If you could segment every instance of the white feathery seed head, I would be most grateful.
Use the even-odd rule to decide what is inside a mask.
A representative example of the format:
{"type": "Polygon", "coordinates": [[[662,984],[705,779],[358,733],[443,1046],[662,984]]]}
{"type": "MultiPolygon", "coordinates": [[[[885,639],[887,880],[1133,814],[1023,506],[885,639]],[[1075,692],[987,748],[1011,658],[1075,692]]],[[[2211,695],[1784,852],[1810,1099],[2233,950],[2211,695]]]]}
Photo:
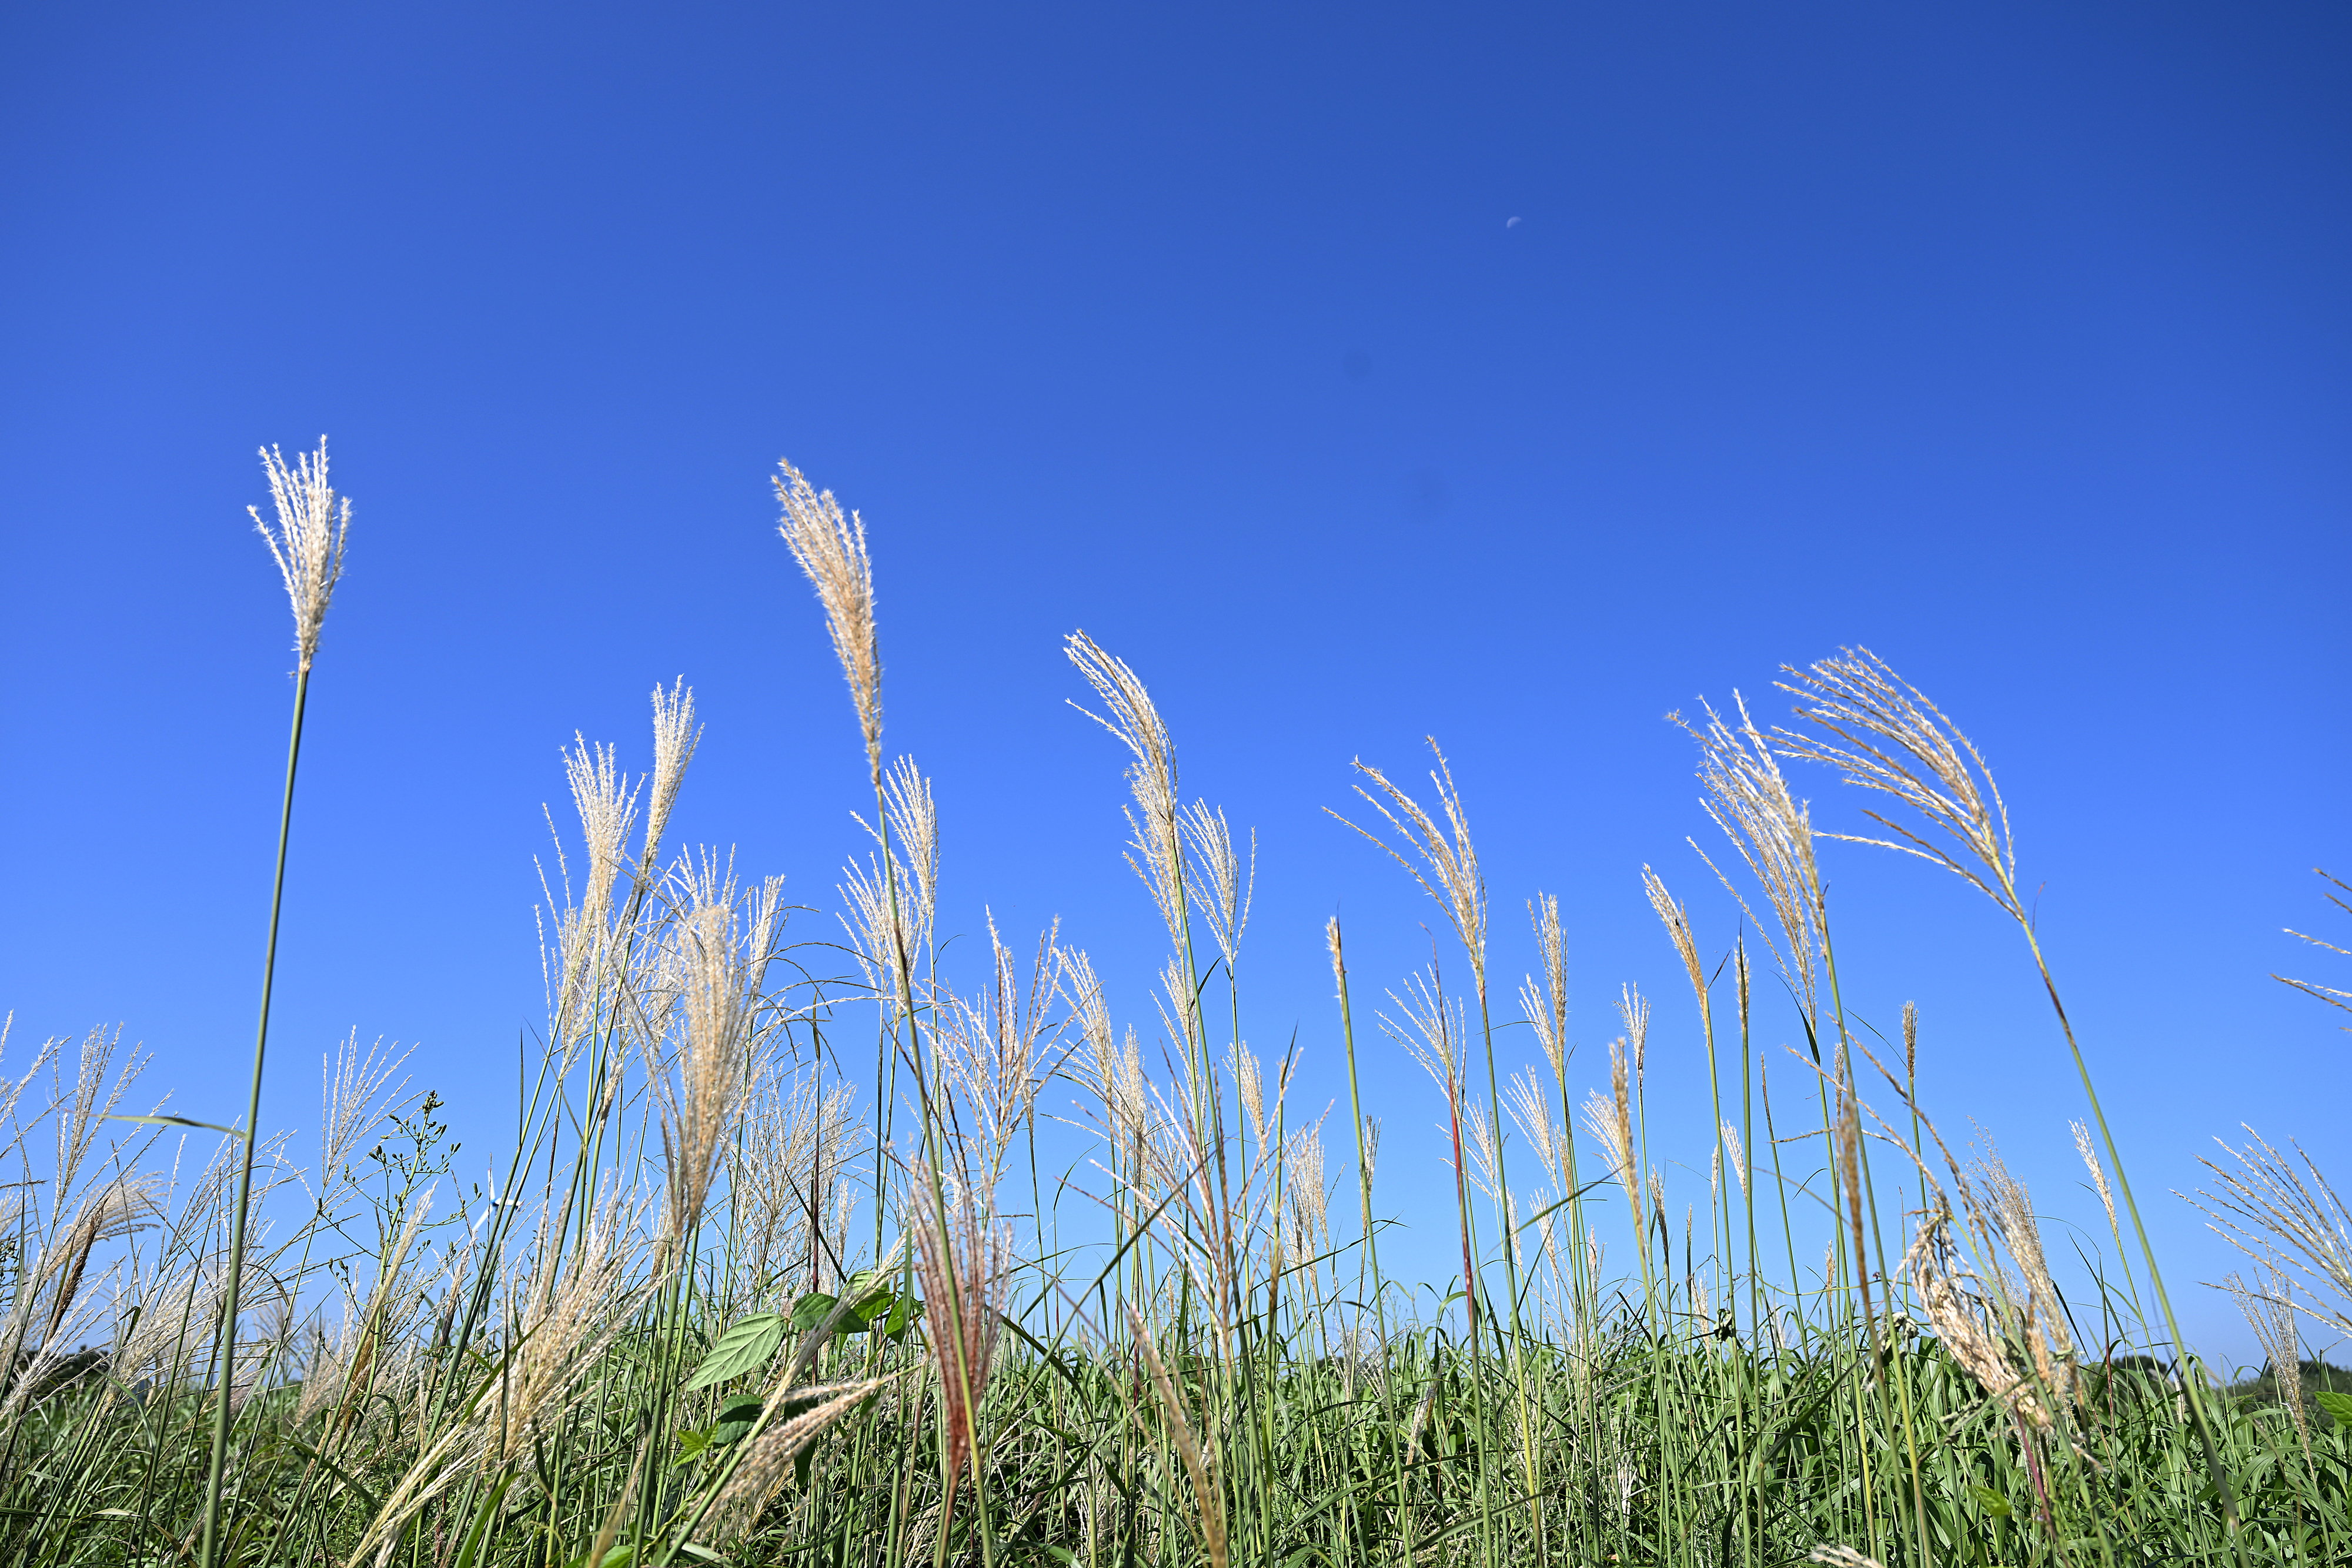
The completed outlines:
{"type": "Polygon", "coordinates": [[[1390,854],[1446,914],[1471,962],[1483,996],[1487,945],[1487,895],[1459,792],[1444,755],[1433,736],[1427,741],[1436,763],[1429,776],[1438,796],[1444,824],[1377,768],[1356,758],[1353,766],[1375,789],[1356,788],[1356,793],[1380,815],[1398,841],[1394,842],[1334,812],[1329,813],[1390,854]]]}
{"type": "Polygon", "coordinates": [[[1106,712],[1100,713],[1072,704],[1101,725],[1128,748],[1134,759],[1126,772],[1135,804],[1129,817],[1133,833],[1130,863],[1149,887],[1171,937],[1181,941],[1185,921],[1182,833],[1172,739],[1143,685],[1131,667],[1109,653],[1080,629],[1066,639],[1066,654],[1095,691],[1106,712]]]}
{"type": "Polygon", "coordinates": [[[2120,1239],[2116,1211],[2107,1178],[2095,1149],[2089,1127],[2081,1120],[2074,1120],[2070,1125],[2078,1152],[2091,1176],[2110,1222],[2111,1231],[2116,1232],[2119,1245],[2120,1239]]]}
{"type": "Polygon", "coordinates": [[[1803,703],[1797,712],[1832,738],[1776,727],[1772,739],[1783,755],[1829,765],[1856,787],[1891,796],[1914,810],[1941,839],[1925,837],[1874,810],[1864,813],[1896,838],[1833,837],[1903,851],[1942,865],[1979,888],[2021,923],[2030,919],[2019,893],[2013,847],[2004,803],[1980,753],[1936,706],[1867,648],[1848,648],[1803,670],[1785,665],[1780,687],[1803,703]]]}
{"type": "Polygon", "coordinates": [[[1256,841],[1252,830],[1246,867],[1237,852],[1231,830],[1222,809],[1213,809],[1204,801],[1197,801],[1180,815],[1181,831],[1190,847],[1193,864],[1204,873],[1188,885],[1194,904],[1210,922],[1213,936],[1229,967],[1237,961],[1239,941],[1247,922],[1254,888],[1256,841]]]}
{"type": "MultiPolygon", "coordinates": [[[[1767,943],[1808,1018],[1815,1016],[1820,933],[1822,909],[1822,890],[1808,807],[1792,794],[1772,748],[1735,691],[1736,726],[1702,701],[1703,727],[1685,720],[1677,713],[1667,716],[1691,735],[1699,747],[1703,808],[1727,837],[1761,889],[1780,933],[1780,943],[1767,943]]],[[[1765,930],[1741,892],[1701,850],[1701,855],[1753,924],[1765,930]]]]}
{"type": "Polygon", "coordinates": [[[652,693],[655,762],[648,801],[645,841],[639,862],[639,876],[650,877],[658,864],[659,849],[685,771],[698,744],[703,728],[696,723],[692,689],[684,687],[682,675],[667,693],[656,685],[652,693]]]}
{"type": "Polygon", "coordinates": [[[872,771],[879,777],[882,718],[879,663],[873,575],[863,521],[854,510],[845,515],[829,489],[819,493],[789,461],[781,461],[772,485],[783,515],[778,530],[820,599],[835,649],[849,685],[872,771]]]}
{"type": "Polygon", "coordinates": [[[1556,896],[1539,894],[1529,904],[1529,914],[1542,962],[1543,975],[1540,987],[1533,976],[1524,980],[1520,992],[1521,1010],[1534,1030],[1557,1080],[1564,1076],[1569,1050],[1564,1028],[1568,1006],[1565,947],[1556,896]]]}
{"type": "Polygon", "coordinates": [[[306,672],[311,667],[333,590],[340,579],[351,511],[349,499],[337,497],[329,483],[326,436],[321,436],[315,453],[300,454],[289,467],[276,446],[261,449],[260,455],[269,480],[277,519],[275,530],[251,506],[247,508],[281,572],[294,616],[300,671],[306,672]]]}
{"type": "Polygon", "coordinates": [[[1376,1016],[1384,1029],[1449,1096],[1458,1092],[1465,1070],[1464,1043],[1466,1032],[1466,1017],[1459,1001],[1447,998],[1433,974],[1420,973],[1409,977],[1404,992],[1389,991],[1390,1000],[1404,1017],[1402,1024],[1384,1012],[1376,1016]]]}
{"type": "Polygon", "coordinates": [[[1265,1155],[1267,1141],[1262,1061],[1244,1042],[1235,1040],[1229,1052],[1229,1068],[1243,1107],[1252,1125],[1261,1158],[1265,1155]]]}

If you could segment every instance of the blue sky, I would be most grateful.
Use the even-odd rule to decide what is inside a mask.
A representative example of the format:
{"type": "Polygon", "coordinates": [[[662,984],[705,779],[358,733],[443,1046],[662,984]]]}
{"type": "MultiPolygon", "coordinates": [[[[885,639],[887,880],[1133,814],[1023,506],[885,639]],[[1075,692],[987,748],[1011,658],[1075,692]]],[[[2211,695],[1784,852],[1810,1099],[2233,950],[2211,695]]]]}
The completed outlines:
{"type": "MultiPolygon", "coordinates": [[[[266,498],[254,446],[331,435],[355,538],[314,685],[266,1124],[310,1124],[318,1054],[350,1029],[408,1041],[477,1152],[499,1144],[519,1031],[540,1016],[533,861],[575,727],[643,757],[646,691],[682,673],[710,726],[675,830],[786,874],[823,936],[864,783],[853,722],[814,606],[775,536],[766,476],[784,455],[866,515],[880,578],[888,741],[938,778],[950,930],[1063,928],[1098,956],[1139,1025],[1158,947],[1148,899],[1119,862],[1119,758],[1064,701],[1081,693],[1059,640],[1082,625],[1144,674],[1177,736],[1186,785],[1261,835],[1245,985],[1254,1042],[1305,1048],[1304,1104],[1341,1093],[1320,927],[1339,911],[1367,993],[1413,967],[1432,914],[1397,871],[1330,821],[1356,755],[1406,774],[1433,733],[1462,779],[1497,908],[1498,974],[1532,966],[1517,912],[1538,887],[1559,894],[1570,931],[1580,1080],[1601,1083],[1621,980],[1657,995],[1654,1103],[1699,1105],[1696,1023],[1636,875],[1656,864],[1719,953],[1737,918],[1683,840],[1702,832],[1688,743],[1660,716],[1861,642],[1921,684],[1983,745],[2009,797],[2044,934],[2196,1333],[2244,1340],[2203,1280],[2231,1266],[2169,1189],[2242,1118],[2345,1169],[2343,1033],[2267,973],[2322,970],[2280,927],[2326,928],[2313,864],[2347,869],[2347,504],[2352,497],[2352,19],[2335,7],[772,8],[18,6],[0,25],[0,532],[6,811],[19,847],[0,944],[14,1044],[120,1019],[191,1115],[233,1115],[250,1033],[290,664],[283,596],[242,508],[266,498]]],[[[2053,1215],[2092,1220],[2065,1128],[2081,1098],[2014,930],[1954,879],[1867,851],[1830,854],[1853,1004],[1880,1028],[1919,1001],[1927,1094],[1950,1126],[1981,1118],[2053,1215]]],[[[1396,1052],[1370,1046],[1365,1070],[1394,1206],[1444,1269],[1433,1098],[1396,1052]]],[[[1813,784],[1823,825],[1852,824],[1854,801],[1813,784]]]]}

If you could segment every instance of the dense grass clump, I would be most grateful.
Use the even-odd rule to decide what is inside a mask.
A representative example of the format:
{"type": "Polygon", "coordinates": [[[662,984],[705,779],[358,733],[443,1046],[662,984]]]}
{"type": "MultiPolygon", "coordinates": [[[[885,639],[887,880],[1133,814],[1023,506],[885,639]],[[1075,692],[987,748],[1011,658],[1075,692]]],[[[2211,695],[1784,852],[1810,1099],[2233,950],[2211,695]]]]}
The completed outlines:
{"type": "MultiPolygon", "coordinates": [[[[1244,1046],[1239,969],[1255,860],[1218,810],[1180,794],[1173,743],[1137,673],[1081,632],[1068,645],[1102,725],[1130,756],[1132,860],[1170,939],[1150,1038],[1123,1024],[1087,956],[1049,932],[1025,955],[991,930],[978,975],[945,973],[930,782],[885,748],[873,587],[863,524],[786,465],[775,483],[790,553],[815,588],[849,686],[872,786],[871,850],[845,873],[843,942],[789,941],[779,883],[740,883],[729,858],[664,842],[700,732],[688,689],[656,690],[651,772],[638,779],[584,740],[566,759],[579,832],[551,866],[542,927],[550,1012],[493,1184],[464,1188],[438,1098],[409,1093],[398,1060],[349,1042],[330,1061],[316,1148],[131,1108],[141,1069],[107,1033],[47,1045],[0,1096],[0,1147],[26,1174],[0,1200],[0,1563],[601,1568],[642,1563],[1788,1564],[2330,1563],[2352,1560],[2352,1378],[2305,1357],[2301,1317],[2352,1329],[2352,1219],[2316,1169],[2257,1140],[2215,1168],[2206,1205],[2253,1270],[2229,1281],[2271,1358],[2260,1375],[2226,1386],[2181,1343],[2119,1152],[2021,894],[2006,810],[1978,752],[1937,708],[1864,651],[1787,673],[1799,722],[1767,731],[1739,705],[1688,724],[1746,939],[1714,953],[1660,876],[1643,884],[1686,975],[1708,1070],[1707,1186],[1674,1198],[1645,1090],[1652,1001],[1625,987],[1606,1092],[1570,1092],[1564,941],[1556,900],[1529,899],[1531,975],[1491,977],[1491,908],[1460,791],[1441,756],[1426,796],[1369,767],[1349,821],[1430,893],[1456,951],[1366,994],[1331,922],[1329,1048],[1349,1078],[1345,1130],[1293,1115],[1294,1057],[1265,1062],[1244,1046]],[[1811,818],[1781,768],[1819,764],[1881,801],[1870,837],[1962,876],[2018,927],[2086,1091],[2077,1143],[2105,1213],[2089,1298],[2061,1291],[2028,1194],[1989,1145],[1955,1151],[1917,1097],[1917,1019],[1876,1050],[1849,1027],[1811,818]],[[1409,1291],[1381,1266],[1384,1185],[1397,1181],[1354,1097],[1364,1025],[1404,1046],[1448,1129],[1460,1271],[1435,1292],[1409,1291]],[[1056,1080],[1080,1093],[1089,1152],[1049,1188],[1038,1170],[1039,1093],[1056,1080]],[[1755,1045],[1758,971],[1792,1000],[1806,1049],[1769,1073],[1755,1045]],[[1529,1026],[1544,1061],[1507,1073],[1493,1043],[1501,1010],[1529,1026]],[[1594,1231],[1599,1215],[1639,1240],[1612,1260],[1594,1231]]],[[[350,512],[327,486],[323,449],[291,470],[270,455],[306,696],[350,512]]],[[[253,1092],[268,1066],[267,978],[253,1092]]]]}

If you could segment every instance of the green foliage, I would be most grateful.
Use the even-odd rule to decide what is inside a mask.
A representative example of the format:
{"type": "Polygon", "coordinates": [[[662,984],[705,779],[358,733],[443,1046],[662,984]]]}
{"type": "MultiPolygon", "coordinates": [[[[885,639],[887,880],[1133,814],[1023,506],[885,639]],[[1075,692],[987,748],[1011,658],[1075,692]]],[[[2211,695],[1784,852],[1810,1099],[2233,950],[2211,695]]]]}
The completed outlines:
{"type": "MultiPolygon", "coordinates": [[[[1179,817],[1170,743],[1132,672],[1082,636],[1072,651],[1137,758],[1139,848],[1177,951],[1172,1087],[1141,1082],[1115,1034],[1083,956],[1042,946],[1043,990],[1016,998],[1018,965],[996,944],[994,997],[982,1009],[930,979],[940,965],[929,911],[902,925],[902,904],[929,898],[929,788],[908,765],[885,771],[863,528],[795,473],[779,486],[800,565],[820,587],[866,727],[880,850],[863,917],[891,929],[856,963],[881,977],[875,1082],[920,1124],[847,1124],[824,1094],[842,988],[801,970],[797,996],[773,989],[775,883],[753,894],[710,859],[665,870],[657,825],[699,733],[684,687],[657,695],[643,874],[625,872],[624,839],[641,795],[585,740],[568,761],[593,852],[550,955],[559,993],[504,1177],[455,1216],[436,1257],[421,1203],[457,1153],[436,1097],[377,1105],[366,1064],[346,1065],[336,1124],[381,1132],[363,1180],[336,1154],[285,1235],[257,1228],[244,1312],[221,1312],[219,1179],[201,1181],[174,1214],[127,1156],[105,1180],[68,1195],[92,1116],[60,1136],[58,1184],[0,1234],[0,1568],[187,1564],[217,1524],[219,1568],[667,1568],[1051,1563],[1787,1568],[1827,1546],[1892,1568],[2352,1563],[2352,1390],[2297,1368],[2209,1397],[2210,1377],[2178,1344],[2151,1257],[2100,1260],[2095,1300],[2058,1300],[2021,1195],[1990,1222],[1957,1179],[1966,1214],[1926,1225],[1907,1255],[1880,1216],[1918,1211],[1921,1183],[1938,1181],[1921,1112],[1903,1104],[1865,1128],[1823,885],[1780,886],[1820,1095],[1817,1122],[1751,1069],[1746,949],[1738,953],[1737,1055],[1686,912],[1649,878],[1696,988],[1717,1149],[1704,1231],[1692,1203],[1677,1235],[1635,1046],[1591,1125],[1615,1154],[1580,1175],[1572,1125],[1532,1072],[1520,1124],[1556,1163],[1522,1194],[1506,1172],[1487,997],[1486,904],[1450,774],[1442,768],[1446,830],[1381,775],[1381,810],[1449,896],[1440,899],[1476,967],[1485,1100],[1465,1068],[1471,1020],[1431,968],[1426,1033],[1452,1124],[1468,1124],[1492,1178],[1475,1199],[1457,1138],[1461,1276],[1418,1297],[1381,1270],[1368,1138],[1355,1180],[1328,1183],[1320,1138],[1286,1123],[1287,1061],[1267,1074],[1241,1045],[1243,1003],[1234,977],[1248,898],[1222,812],[1179,817]],[[1040,1189],[1034,1095],[1052,1069],[1038,1044],[1057,998],[1083,1015],[1103,1100],[1109,1247],[1063,1249],[1040,1189]],[[66,1356],[73,1298],[102,1242],[129,1301],[113,1350],[66,1356]],[[1034,1251],[1017,1261],[997,1198],[1026,1138],[1034,1251]],[[1614,1278],[1589,1245],[1589,1202],[1639,1236],[1614,1278]],[[1220,1039],[1196,905],[1219,949],[1232,1029],[1220,1039]],[[2087,1367],[2062,1320],[2096,1320],[2118,1354],[2087,1367]],[[205,1370],[215,1324],[237,1352],[225,1392],[205,1370]],[[1827,1192],[1843,1206],[1823,1236],[1790,1217],[1827,1192]],[[1872,1174],[1869,1155],[1903,1127],[1919,1145],[1872,1174]],[[1330,1187],[1360,1197],[1354,1229],[1325,1211],[1330,1187]],[[847,1233],[856,1199],[875,1217],[870,1252],[847,1233]]],[[[1788,841],[1812,830],[1786,815],[1776,762],[1714,754],[1709,787],[1728,816],[1788,841]]],[[[2057,1001],[2004,846],[1973,851],[2057,1001]]],[[[1339,1047],[1354,1083],[1356,1042],[1337,922],[1339,1047]]],[[[1548,951],[1552,1030],[1565,1031],[1564,959],[1548,951]]],[[[1937,777],[1956,797],[1979,799],[1958,750],[1937,777]]],[[[1649,1012],[1625,994],[1628,1028],[1645,1040],[1649,1012]]]]}
{"type": "MultiPolygon", "coordinates": [[[[771,1312],[749,1314],[725,1330],[684,1385],[688,1393],[742,1376],[765,1365],[781,1343],[788,1321],[783,1315],[771,1312]]],[[[799,1322],[801,1312],[797,1308],[791,1322],[794,1328],[808,1326],[799,1322]]]]}

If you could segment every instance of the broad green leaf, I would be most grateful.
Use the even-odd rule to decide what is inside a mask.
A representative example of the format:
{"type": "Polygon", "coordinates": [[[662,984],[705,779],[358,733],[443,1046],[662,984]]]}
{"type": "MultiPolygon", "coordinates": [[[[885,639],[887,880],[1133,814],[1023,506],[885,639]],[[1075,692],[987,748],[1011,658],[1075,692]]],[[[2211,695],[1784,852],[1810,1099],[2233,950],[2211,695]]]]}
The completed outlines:
{"type": "Polygon", "coordinates": [[[796,1301],[790,1321],[793,1328],[797,1333],[805,1333],[820,1325],[835,1306],[836,1298],[824,1292],[811,1292],[796,1301]]]}
{"type": "Polygon", "coordinates": [[[715,1424],[710,1429],[710,1444],[715,1447],[735,1442],[750,1431],[761,1414],[763,1402],[756,1396],[746,1396],[731,1400],[723,1406],[715,1424]]]}
{"type": "Polygon", "coordinates": [[[1990,1513],[1998,1518],[2011,1518],[2012,1509],[2008,1500],[2001,1494],[1983,1486],[1971,1484],[1968,1489],[1976,1500],[1990,1513]]]}
{"type": "Polygon", "coordinates": [[[703,1453],[710,1445],[712,1434],[709,1428],[683,1431],[678,1434],[679,1450],[675,1465],[681,1466],[690,1463],[703,1453]]]}
{"type": "Polygon", "coordinates": [[[2332,1391],[2319,1391],[2313,1396],[2322,1409],[2339,1426],[2352,1429],[2352,1396],[2332,1391]]]}
{"type": "Polygon", "coordinates": [[[725,1382],[763,1366],[780,1345],[786,1326],[783,1317],[773,1312],[749,1315],[728,1328],[697,1368],[684,1387],[689,1391],[725,1382]]]}
{"type": "Polygon", "coordinates": [[[878,1331],[887,1338],[894,1342],[902,1339],[909,1324],[921,1309],[921,1302],[909,1292],[900,1292],[894,1297],[887,1319],[878,1331]]]}

